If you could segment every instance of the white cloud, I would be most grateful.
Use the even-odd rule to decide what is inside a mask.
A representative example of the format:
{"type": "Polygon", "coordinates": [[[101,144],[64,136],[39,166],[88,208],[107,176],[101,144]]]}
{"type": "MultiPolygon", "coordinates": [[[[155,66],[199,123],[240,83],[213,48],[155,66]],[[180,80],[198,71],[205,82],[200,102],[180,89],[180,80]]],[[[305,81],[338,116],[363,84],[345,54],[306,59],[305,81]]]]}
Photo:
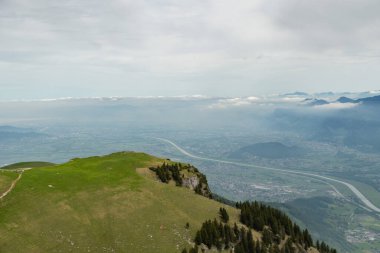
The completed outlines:
{"type": "Polygon", "coordinates": [[[355,107],[359,105],[358,103],[328,103],[330,104],[320,105],[314,106],[314,108],[324,110],[332,110],[349,109],[355,107]]]}
{"type": "Polygon", "coordinates": [[[212,104],[207,108],[212,109],[224,109],[236,107],[258,106],[267,105],[271,105],[275,104],[280,105],[296,105],[301,101],[305,99],[303,98],[291,97],[282,97],[275,95],[274,96],[252,97],[245,97],[227,98],[221,99],[216,103],[212,104]]]}
{"type": "Polygon", "coordinates": [[[222,99],[220,100],[216,103],[212,104],[207,108],[211,109],[224,109],[234,107],[238,107],[251,105],[251,102],[248,100],[241,98],[230,98],[228,99],[222,99]]]}
{"type": "Polygon", "coordinates": [[[99,96],[115,94],[104,94],[109,90],[128,95],[133,89],[134,95],[169,95],[206,93],[207,95],[246,96],[250,94],[299,90],[316,91],[320,89],[350,89],[358,87],[359,80],[364,89],[374,89],[380,80],[376,70],[380,64],[380,41],[379,20],[380,2],[375,0],[351,1],[331,0],[314,1],[278,0],[274,1],[256,0],[229,1],[225,0],[204,0],[184,1],[172,0],[158,1],[144,0],[140,1],[122,0],[107,1],[93,0],[70,1],[26,0],[2,0],[0,4],[0,52],[0,87],[25,91],[25,95],[39,94],[33,90],[55,93],[59,96],[73,95],[86,96],[89,89],[99,96]]]}

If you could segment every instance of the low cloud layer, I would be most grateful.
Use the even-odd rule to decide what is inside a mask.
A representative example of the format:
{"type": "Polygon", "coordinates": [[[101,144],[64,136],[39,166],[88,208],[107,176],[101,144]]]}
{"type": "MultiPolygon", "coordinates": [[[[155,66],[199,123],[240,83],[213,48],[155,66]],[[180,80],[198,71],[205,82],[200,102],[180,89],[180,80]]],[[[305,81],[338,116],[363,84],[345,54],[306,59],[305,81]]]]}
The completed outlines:
{"type": "Polygon", "coordinates": [[[359,103],[332,103],[328,104],[315,106],[315,108],[325,110],[332,110],[349,109],[355,107],[359,105],[359,103]]]}
{"type": "Polygon", "coordinates": [[[275,106],[282,105],[301,105],[305,99],[304,97],[290,96],[282,96],[272,95],[274,96],[254,97],[253,96],[247,97],[225,98],[220,99],[215,103],[213,103],[207,108],[212,109],[226,109],[239,107],[256,106],[272,106],[277,105],[275,106]]]}
{"type": "Polygon", "coordinates": [[[119,0],[112,1],[86,0],[77,1],[17,0],[1,0],[0,5],[0,47],[1,99],[20,98],[77,96],[102,96],[117,95],[128,96],[201,94],[210,95],[234,96],[303,90],[312,92],[324,90],[352,90],[377,88],[380,78],[377,73],[380,64],[380,2],[373,0],[353,1],[333,0],[309,1],[287,0],[226,1],[214,0],[176,1],[141,1],[119,0]]]}

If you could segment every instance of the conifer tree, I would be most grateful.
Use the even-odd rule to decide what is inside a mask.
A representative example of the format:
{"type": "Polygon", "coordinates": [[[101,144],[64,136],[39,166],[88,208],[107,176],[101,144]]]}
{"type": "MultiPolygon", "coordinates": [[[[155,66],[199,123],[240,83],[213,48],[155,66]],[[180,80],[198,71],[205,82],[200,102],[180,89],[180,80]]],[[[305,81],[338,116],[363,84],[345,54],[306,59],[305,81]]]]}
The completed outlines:
{"type": "Polygon", "coordinates": [[[229,216],[226,209],[221,207],[219,211],[219,213],[221,220],[225,223],[227,223],[229,220],[229,216]]]}

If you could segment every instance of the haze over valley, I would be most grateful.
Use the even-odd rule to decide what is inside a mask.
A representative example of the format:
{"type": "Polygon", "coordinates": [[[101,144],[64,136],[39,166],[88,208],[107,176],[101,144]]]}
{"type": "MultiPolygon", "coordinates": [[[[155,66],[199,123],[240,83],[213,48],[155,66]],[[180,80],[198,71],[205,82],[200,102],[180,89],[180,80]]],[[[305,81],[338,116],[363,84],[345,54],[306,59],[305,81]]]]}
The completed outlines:
{"type": "Polygon", "coordinates": [[[212,192],[232,201],[260,200],[282,209],[303,225],[309,228],[314,236],[343,251],[360,252],[365,249],[376,251],[380,237],[379,223],[380,192],[379,156],[380,150],[378,144],[380,139],[378,110],[380,106],[378,94],[374,92],[336,94],[332,93],[317,94],[295,93],[262,97],[217,98],[200,96],[180,97],[154,97],[70,98],[42,100],[1,102],[1,123],[0,132],[1,144],[0,160],[3,165],[24,161],[42,161],[60,163],[79,157],[102,155],[123,150],[133,150],[194,164],[207,176],[212,192]],[[351,97],[351,102],[340,102],[343,97],[351,97]],[[324,100],[324,104],[314,104],[315,100],[324,100]]]}
{"type": "Polygon", "coordinates": [[[129,252],[151,253],[380,253],[380,0],[375,0],[303,0],[197,0],[187,1],[76,0],[60,1],[38,0],[0,0],[0,253],[30,252],[117,253],[129,252]]]}

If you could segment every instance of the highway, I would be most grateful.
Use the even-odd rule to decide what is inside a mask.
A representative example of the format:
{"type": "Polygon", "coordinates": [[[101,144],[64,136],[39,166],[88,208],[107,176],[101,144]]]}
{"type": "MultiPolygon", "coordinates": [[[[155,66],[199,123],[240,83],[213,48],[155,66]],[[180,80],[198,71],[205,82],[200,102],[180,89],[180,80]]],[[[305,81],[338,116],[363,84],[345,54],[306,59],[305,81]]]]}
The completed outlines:
{"type": "MultiPolygon", "coordinates": [[[[238,166],[255,168],[260,169],[275,171],[283,173],[295,174],[297,175],[306,176],[315,179],[320,179],[324,181],[328,181],[337,183],[341,184],[345,186],[363,203],[365,207],[377,213],[380,213],[380,209],[376,206],[361,193],[356,187],[349,183],[336,179],[325,176],[320,175],[311,173],[292,170],[284,169],[273,168],[269,167],[243,163],[224,160],[214,159],[213,158],[201,157],[190,153],[179,146],[175,143],[167,139],[161,138],[153,138],[155,139],[170,144],[183,154],[189,157],[200,160],[207,161],[216,162],[225,164],[229,164],[238,166]]],[[[342,195],[334,186],[333,188],[334,190],[341,195],[342,195]]],[[[328,185],[332,186],[331,184],[328,185]]]]}

